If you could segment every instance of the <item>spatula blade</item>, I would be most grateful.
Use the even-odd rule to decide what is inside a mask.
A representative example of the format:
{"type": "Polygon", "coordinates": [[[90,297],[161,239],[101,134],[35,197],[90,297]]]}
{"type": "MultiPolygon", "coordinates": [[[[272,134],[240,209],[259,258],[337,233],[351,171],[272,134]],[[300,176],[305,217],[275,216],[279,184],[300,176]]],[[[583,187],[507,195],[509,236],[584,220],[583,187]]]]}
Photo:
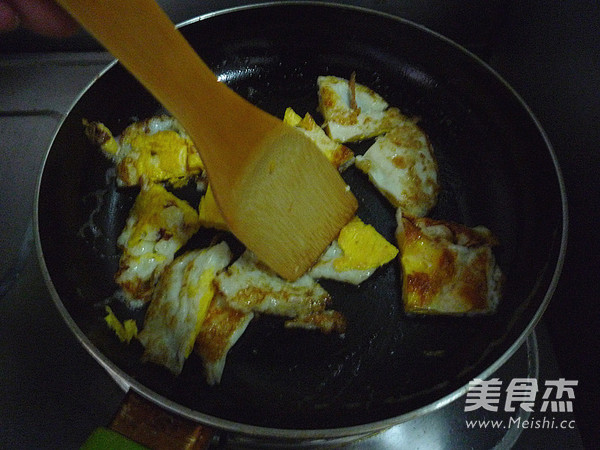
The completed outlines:
{"type": "MultiPolygon", "coordinates": [[[[245,175],[234,189],[233,197],[220,203],[225,218],[234,234],[270,268],[286,279],[295,280],[309,269],[354,215],[357,208],[357,201],[337,170],[318,149],[315,144],[298,130],[283,124],[263,140],[259,158],[249,165],[245,175]]],[[[224,186],[214,191],[223,193],[224,186]]]]}

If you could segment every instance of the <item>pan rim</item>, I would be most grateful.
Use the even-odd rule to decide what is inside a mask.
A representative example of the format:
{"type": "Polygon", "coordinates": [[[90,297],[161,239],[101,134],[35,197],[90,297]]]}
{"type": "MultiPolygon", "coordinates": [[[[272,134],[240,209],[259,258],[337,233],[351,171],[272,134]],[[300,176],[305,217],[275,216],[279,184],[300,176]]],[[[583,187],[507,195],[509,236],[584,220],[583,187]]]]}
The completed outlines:
{"type": "MultiPolygon", "coordinates": [[[[123,371],[97,348],[78,326],[65,307],[53,282],[46,264],[41,242],[39,214],[39,204],[43,174],[49,154],[59,131],[74,107],[97,80],[119,62],[115,59],[105,67],[77,96],[58,124],[45,155],[37,178],[33,219],[35,244],[39,265],[46,285],[56,306],[66,323],[86,350],[111,376],[125,392],[130,389],[159,406],[172,413],[223,431],[260,438],[295,440],[333,439],[376,432],[430,413],[459,399],[468,392],[468,384],[427,405],[401,415],[382,420],[354,426],[324,429],[303,429],[271,428],[240,423],[202,413],[184,406],[165,397],[148,388],[123,371]]],[[[505,87],[518,102],[530,118],[543,139],[553,164],[560,193],[562,219],[561,223],[560,244],[554,269],[542,302],[528,325],[508,349],[476,378],[486,379],[502,366],[524,343],[541,318],[554,293],[560,277],[566,255],[568,231],[568,205],[565,184],[555,151],[546,133],[535,115],[522,98],[499,73],[476,55],[454,41],[422,25],[391,14],[357,6],[315,1],[283,1],[281,2],[267,2],[228,8],[204,14],[180,23],[177,27],[182,27],[214,17],[246,10],[253,9],[294,6],[294,7],[311,6],[352,10],[361,13],[383,17],[416,28],[441,40],[463,53],[486,70],[505,87]]]]}

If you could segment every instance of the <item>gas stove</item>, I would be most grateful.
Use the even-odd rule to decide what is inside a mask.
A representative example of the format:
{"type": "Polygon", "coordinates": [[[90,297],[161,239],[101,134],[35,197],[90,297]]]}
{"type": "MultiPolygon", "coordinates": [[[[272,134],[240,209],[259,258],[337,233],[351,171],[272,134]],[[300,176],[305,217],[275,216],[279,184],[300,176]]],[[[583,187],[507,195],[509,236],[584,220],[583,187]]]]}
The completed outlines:
{"type": "MultiPolygon", "coordinates": [[[[1,195],[0,276],[0,367],[3,375],[0,379],[0,448],[78,448],[96,427],[108,424],[120,406],[128,387],[118,378],[104,371],[83,348],[60,317],[44,284],[33,246],[32,217],[36,182],[45,154],[57,127],[79,94],[113,59],[101,50],[84,52],[13,53],[0,56],[0,150],[3,160],[0,170],[1,195]]],[[[573,413],[560,412],[560,420],[573,425],[568,428],[505,426],[518,420],[522,423],[531,419],[530,414],[518,408],[512,413],[490,413],[484,410],[466,412],[466,397],[461,397],[442,408],[374,435],[343,444],[349,449],[436,448],[583,448],[573,413]],[[497,428],[479,422],[472,426],[473,420],[502,420],[504,425],[497,428]]],[[[515,355],[491,377],[508,382],[517,378],[557,381],[561,376],[544,321],[542,321],[515,355]]],[[[251,445],[240,437],[217,434],[211,445],[216,448],[243,448],[251,445]]]]}

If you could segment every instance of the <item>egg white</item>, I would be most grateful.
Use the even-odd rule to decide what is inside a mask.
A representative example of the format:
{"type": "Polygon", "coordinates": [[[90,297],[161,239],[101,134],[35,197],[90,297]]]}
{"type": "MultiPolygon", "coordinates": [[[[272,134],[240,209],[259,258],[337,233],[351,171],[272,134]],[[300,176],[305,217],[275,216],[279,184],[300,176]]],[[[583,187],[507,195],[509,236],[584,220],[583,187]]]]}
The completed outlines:
{"type": "Polygon", "coordinates": [[[161,277],[154,291],[151,302],[145,316],[143,329],[137,337],[145,348],[143,359],[165,366],[175,374],[179,374],[186,359],[192,350],[201,326],[214,295],[213,281],[218,273],[229,264],[232,256],[227,244],[223,242],[210,248],[193,250],[180,256],[169,265],[161,277]]]}

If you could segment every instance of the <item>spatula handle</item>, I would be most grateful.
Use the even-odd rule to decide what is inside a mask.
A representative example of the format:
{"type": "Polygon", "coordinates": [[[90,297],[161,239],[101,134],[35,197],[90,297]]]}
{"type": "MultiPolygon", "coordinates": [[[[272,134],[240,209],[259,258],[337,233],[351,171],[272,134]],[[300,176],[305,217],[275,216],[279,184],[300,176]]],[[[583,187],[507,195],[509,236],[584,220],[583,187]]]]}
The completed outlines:
{"type": "MultiPolygon", "coordinates": [[[[144,85],[170,113],[180,121],[195,143],[209,170],[216,165],[243,165],[245,152],[236,151],[238,146],[228,153],[221,151],[228,146],[219,145],[220,151],[216,154],[208,152],[215,142],[221,143],[228,136],[240,131],[231,129],[234,124],[243,124],[244,118],[257,115],[257,109],[217,80],[215,75],[196,53],[157,3],[153,0],[56,0],[78,21],[144,85]],[[243,112],[248,107],[248,113],[243,112]]],[[[267,133],[268,129],[258,130],[258,134],[267,133]]]]}
{"type": "Polygon", "coordinates": [[[186,85],[189,80],[195,80],[205,88],[217,83],[215,76],[194,51],[157,3],[153,0],[57,0],[68,12],[86,28],[89,32],[145,85],[169,110],[189,103],[187,99],[189,95],[195,95],[191,86],[186,85]]]}

